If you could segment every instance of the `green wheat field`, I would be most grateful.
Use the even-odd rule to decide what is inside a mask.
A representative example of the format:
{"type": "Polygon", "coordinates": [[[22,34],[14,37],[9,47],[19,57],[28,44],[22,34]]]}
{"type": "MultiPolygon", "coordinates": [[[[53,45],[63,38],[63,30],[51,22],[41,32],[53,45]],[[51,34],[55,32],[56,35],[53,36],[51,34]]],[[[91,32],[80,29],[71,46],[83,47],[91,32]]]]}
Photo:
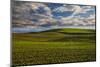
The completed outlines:
{"type": "Polygon", "coordinates": [[[33,65],[48,64],[65,63],[82,62],[96,61],[96,39],[95,41],[96,37],[95,30],[85,29],[76,29],[64,28],[62,29],[56,29],[40,32],[21,33],[12,33],[12,64],[13,66],[26,65],[33,65]]]}

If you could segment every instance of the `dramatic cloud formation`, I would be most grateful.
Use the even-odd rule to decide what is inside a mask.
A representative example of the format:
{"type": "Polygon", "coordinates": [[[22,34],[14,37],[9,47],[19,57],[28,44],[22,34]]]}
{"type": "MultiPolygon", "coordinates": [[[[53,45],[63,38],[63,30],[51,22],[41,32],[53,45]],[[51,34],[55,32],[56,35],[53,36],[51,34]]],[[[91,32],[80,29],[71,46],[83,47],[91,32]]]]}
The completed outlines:
{"type": "Polygon", "coordinates": [[[75,27],[82,26],[93,26],[94,28],[95,24],[95,6],[91,6],[77,5],[70,5],[64,4],[48,3],[37,3],[25,1],[14,1],[12,4],[12,22],[13,30],[16,31],[33,31],[34,33],[34,31],[38,32],[36,31],[46,30],[52,28],[67,27],[72,27],[77,26],[75,27]]]}
{"type": "Polygon", "coordinates": [[[38,26],[44,23],[42,23],[42,22],[46,23],[47,21],[48,19],[48,21],[52,20],[52,16],[50,8],[49,8],[44,4],[39,3],[25,2],[21,2],[17,1],[15,2],[14,2],[12,7],[13,11],[12,10],[13,20],[13,26],[21,26],[19,27],[28,26],[35,26],[35,28],[38,24],[38,26]]]}

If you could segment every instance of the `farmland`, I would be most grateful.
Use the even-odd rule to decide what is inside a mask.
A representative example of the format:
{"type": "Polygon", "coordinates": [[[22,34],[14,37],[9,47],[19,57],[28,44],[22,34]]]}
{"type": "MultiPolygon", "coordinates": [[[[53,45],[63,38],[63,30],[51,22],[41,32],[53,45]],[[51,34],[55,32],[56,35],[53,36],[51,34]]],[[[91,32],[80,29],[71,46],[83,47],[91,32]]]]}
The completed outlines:
{"type": "Polygon", "coordinates": [[[95,61],[96,59],[96,44],[95,40],[96,36],[95,34],[95,30],[85,29],[74,29],[65,28],[61,29],[57,29],[51,30],[41,32],[37,32],[21,33],[12,33],[12,62],[14,66],[21,65],[33,65],[46,64],[67,63],[80,62],[84,62],[95,61]]]}

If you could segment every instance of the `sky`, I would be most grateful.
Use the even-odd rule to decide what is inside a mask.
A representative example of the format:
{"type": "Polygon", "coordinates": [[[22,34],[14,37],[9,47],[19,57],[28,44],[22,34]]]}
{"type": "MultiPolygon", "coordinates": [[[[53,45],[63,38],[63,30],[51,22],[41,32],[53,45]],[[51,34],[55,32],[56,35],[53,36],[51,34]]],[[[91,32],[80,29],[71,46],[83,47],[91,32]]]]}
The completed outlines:
{"type": "Polygon", "coordinates": [[[54,3],[41,3],[43,2],[39,3],[30,1],[14,1],[12,4],[12,27],[14,32],[23,31],[21,32],[25,31],[32,32],[30,31],[35,32],[36,32],[49,29],[57,28],[61,28],[66,27],[66,28],[71,27],[91,27],[95,28],[95,8],[96,10],[95,6],[83,5],[66,4],[54,3]]]}

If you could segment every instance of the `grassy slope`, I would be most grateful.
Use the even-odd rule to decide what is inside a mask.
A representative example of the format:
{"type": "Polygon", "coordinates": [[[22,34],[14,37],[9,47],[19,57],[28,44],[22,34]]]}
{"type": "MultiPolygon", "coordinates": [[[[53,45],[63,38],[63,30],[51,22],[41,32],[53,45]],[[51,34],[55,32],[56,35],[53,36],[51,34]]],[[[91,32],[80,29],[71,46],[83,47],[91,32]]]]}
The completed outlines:
{"type": "Polygon", "coordinates": [[[13,33],[13,64],[16,65],[24,65],[39,64],[43,64],[56,63],[73,62],[91,61],[95,61],[96,57],[95,56],[95,32],[94,30],[78,29],[57,29],[55,30],[51,30],[42,32],[34,33],[13,33]]]}

